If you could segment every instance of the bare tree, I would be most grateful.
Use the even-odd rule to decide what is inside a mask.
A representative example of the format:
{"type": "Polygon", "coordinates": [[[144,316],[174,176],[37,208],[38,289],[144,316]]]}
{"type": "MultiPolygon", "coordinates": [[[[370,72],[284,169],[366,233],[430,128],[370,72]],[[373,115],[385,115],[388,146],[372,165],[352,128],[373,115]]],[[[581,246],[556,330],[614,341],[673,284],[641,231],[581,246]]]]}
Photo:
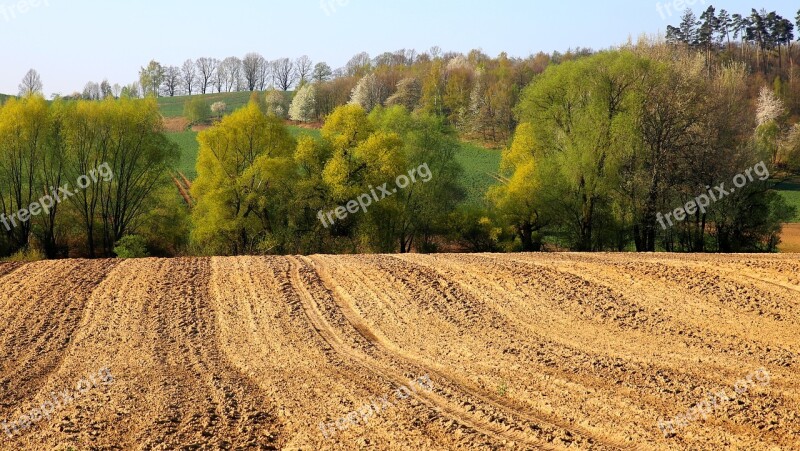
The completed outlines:
{"type": "Polygon", "coordinates": [[[166,95],[173,98],[176,94],[180,86],[182,78],[181,75],[181,71],[178,67],[174,66],[170,66],[165,69],[162,87],[166,95]]]}
{"type": "Polygon", "coordinates": [[[225,85],[225,90],[228,92],[238,90],[241,83],[242,69],[242,61],[236,57],[228,57],[223,60],[219,67],[224,69],[226,77],[224,81],[225,85]]]}
{"type": "Polygon", "coordinates": [[[35,69],[30,69],[26,74],[22,80],[19,86],[19,92],[20,96],[24,96],[33,94],[38,93],[42,93],[43,85],[39,74],[35,69]]]}
{"type": "Polygon", "coordinates": [[[90,81],[85,86],[82,94],[82,98],[86,100],[99,100],[101,97],[101,92],[100,87],[97,83],[90,81]]]}
{"type": "Polygon", "coordinates": [[[365,52],[361,52],[350,59],[346,65],[346,71],[349,76],[362,76],[366,74],[371,67],[371,60],[369,54],[365,52]]]}
{"type": "Polygon", "coordinates": [[[261,55],[257,53],[248,53],[242,61],[242,71],[244,79],[246,83],[247,90],[253,91],[262,84],[261,77],[264,75],[263,68],[267,64],[265,58],[261,55]]]}
{"type": "Polygon", "coordinates": [[[112,88],[108,80],[104,79],[101,83],[100,86],[100,90],[101,96],[103,99],[114,96],[112,88]]]}
{"type": "Polygon", "coordinates": [[[216,70],[214,74],[213,83],[218,93],[221,93],[225,86],[225,83],[227,79],[227,72],[225,66],[220,63],[216,66],[216,70]]]}
{"type": "Polygon", "coordinates": [[[191,59],[187,59],[183,64],[181,70],[182,81],[185,91],[191,96],[193,92],[194,83],[197,78],[197,73],[195,63],[191,59]]]}
{"type": "Polygon", "coordinates": [[[295,65],[298,77],[301,85],[310,80],[310,76],[312,72],[313,68],[313,62],[306,54],[296,60],[295,65]]]}
{"type": "Polygon", "coordinates": [[[278,87],[284,91],[288,91],[294,83],[296,79],[296,73],[294,65],[290,59],[286,58],[282,58],[272,62],[273,73],[273,77],[278,87]]]}
{"type": "Polygon", "coordinates": [[[263,63],[259,69],[259,74],[258,78],[259,82],[259,91],[265,91],[269,82],[270,84],[271,65],[265,58],[262,63],[263,63]]]}
{"type": "Polygon", "coordinates": [[[206,94],[209,86],[212,82],[217,71],[219,63],[217,59],[204,57],[198,59],[196,64],[199,78],[201,94],[206,94]]]}

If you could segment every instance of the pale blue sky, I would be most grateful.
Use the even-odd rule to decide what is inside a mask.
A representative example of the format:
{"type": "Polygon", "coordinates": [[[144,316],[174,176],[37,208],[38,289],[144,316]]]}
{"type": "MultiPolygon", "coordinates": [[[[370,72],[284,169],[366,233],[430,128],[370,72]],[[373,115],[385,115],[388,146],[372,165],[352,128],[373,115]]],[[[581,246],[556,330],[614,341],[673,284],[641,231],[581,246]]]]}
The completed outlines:
{"type": "Polygon", "coordinates": [[[768,5],[739,0],[712,2],[700,0],[623,1],[427,0],[386,1],[364,0],[144,0],[138,1],[100,0],[20,0],[30,6],[20,13],[19,0],[0,0],[0,40],[3,44],[0,74],[0,92],[14,94],[22,77],[29,68],[36,68],[42,76],[45,94],[79,92],[88,80],[125,84],[136,80],[138,69],[153,58],[164,64],[180,65],[186,58],[240,56],[255,50],[270,59],[308,55],[316,62],[325,60],[334,68],[343,66],[352,55],[365,50],[372,55],[407,47],[424,51],[437,44],[444,50],[467,51],[476,47],[493,56],[504,50],[515,57],[579,46],[600,49],[625,42],[629,36],[658,32],[679,21],[677,12],[670,17],[663,5],[693,3],[696,12],[709,4],[735,12],[747,13],[751,7],[773,9],[793,19],[799,5],[788,0],[772,1],[768,5]]]}

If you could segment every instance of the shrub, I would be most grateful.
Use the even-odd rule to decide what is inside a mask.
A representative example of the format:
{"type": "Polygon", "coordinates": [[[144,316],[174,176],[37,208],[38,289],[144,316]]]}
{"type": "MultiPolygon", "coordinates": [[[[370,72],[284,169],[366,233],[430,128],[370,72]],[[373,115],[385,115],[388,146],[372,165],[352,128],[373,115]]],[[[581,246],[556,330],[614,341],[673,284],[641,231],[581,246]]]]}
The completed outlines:
{"type": "Polygon", "coordinates": [[[266,106],[268,114],[272,114],[282,119],[286,119],[289,109],[289,105],[285,94],[274,89],[270,89],[265,96],[266,106]]]}
{"type": "Polygon", "coordinates": [[[220,119],[223,113],[227,110],[227,106],[225,102],[219,101],[214,103],[213,103],[210,108],[212,113],[214,113],[217,117],[217,119],[220,119]]]}
{"type": "Polygon", "coordinates": [[[146,242],[144,238],[138,235],[127,235],[120,239],[116,244],[114,248],[114,252],[118,258],[126,259],[129,258],[141,258],[150,256],[147,250],[146,242]]]}
{"type": "Polygon", "coordinates": [[[207,102],[200,98],[195,97],[186,101],[184,105],[184,116],[189,120],[191,124],[198,124],[207,122],[211,111],[207,102]]]}
{"type": "Polygon", "coordinates": [[[19,251],[2,261],[9,262],[32,262],[39,261],[47,259],[46,258],[43,252],[36,248],[28,248],[19,250],[19,251]]]}

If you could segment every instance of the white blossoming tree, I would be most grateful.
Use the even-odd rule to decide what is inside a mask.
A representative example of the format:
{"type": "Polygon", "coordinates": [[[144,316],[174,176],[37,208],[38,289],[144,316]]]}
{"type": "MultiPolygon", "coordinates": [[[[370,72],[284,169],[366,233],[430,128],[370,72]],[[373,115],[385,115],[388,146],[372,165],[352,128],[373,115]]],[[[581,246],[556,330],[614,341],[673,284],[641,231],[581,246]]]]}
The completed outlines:
{"type": "Polygon", "coordinates": [[[213,114],[217,116],[217,119],[220,119],[224,113],[227,109],[227,106],[225,102],[219,101],[214,103],[211,106],[211,110],[213,114]]]}
{"type": "Polygon", "coordinates": [[[774,121],[781,117],[786,111],[783,103],[773,92],[770,88],[765,86],[761,89],[758,100],[757,109],[757,121],[759,127],[774,121]]]}
{"type": "Polygon", "coordinates": [[[316,101],[316,92],[314,86],[310,84],[306,84],[297,91],[293,100],[289,108],[289,116],[291,120],[305,122],[309,122],[313,121],[315,117],[316,101]]]}
{"type": "Polygon", "coordinates": [[[786,110],[784,104],[774,93],[770,88],[765,86],[761,90],[758,99],[756,113],[757,125],[755,137],[758,146],[762,154],[768,154],[773,165],[779,164],[779,156],[781,133],[780,125],[778,119],[785,114],[786,110]]]}
{"type": "Polygon", "coordinates": [[[377,106],[381,105],[384,99],[382,86],[375,74],[368,74],[361,79],[353,90],[351,96],[350,104],[360,105],[365,111],[369,112],[377,106]]]}
{"type": "Polygon", "coordinates": [[[283,93],[272,88],[267,92],[265,97],[267,113],[271,114],[283,119],[287,118],[288,108],[287,101],[285,96],[283,93]]]}

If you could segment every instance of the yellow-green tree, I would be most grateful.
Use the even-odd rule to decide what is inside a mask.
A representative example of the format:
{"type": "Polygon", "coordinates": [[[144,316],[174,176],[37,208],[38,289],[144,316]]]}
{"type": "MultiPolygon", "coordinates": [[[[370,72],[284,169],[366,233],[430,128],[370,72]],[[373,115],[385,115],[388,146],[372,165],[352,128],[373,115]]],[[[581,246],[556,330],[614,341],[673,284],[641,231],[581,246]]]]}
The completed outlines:
{"type": "Polygon", "coordinates": [[[575,247],[579,250],[592,250],[598,247],[598,225],[610,216],[620,166],[638,143],[636,137],[637,88],[641,79],[641,60],[629,52],[607,52],[550,67],[527,88],[517,109],[520,122],[527,122],[532,129],[527,132],[534,141],[535,157],[559,169],[554,185],[563,184],[563,191],[557,197],[575,247]]]}
{"type": "Polygon", "coordinates": [[[255,103],[251,102],[248,106],[226,117],[217,125],[200,133],[198,137],[200,145],[197,166],[198,176],[192,188],[192,195],[197,201],[193,214],[194,228],[191,235],[192,242],[204,252],[234,254],[274,251],[281,252],[287,241],[287,208],[290,204],[293,184],[298,175],[293,156],[296,143],[279,119],[272,115],[265,115],[255,103]]]}
{"type": "Polygon", "coordinates": [[[376,108],[369,116],[358,106],[348,105],[334,111],[322,131],[323,140],[333,151],[323,170],[323,180],[330,193],[332,206],[354,199],[386,183],[391,190],[397,178],[422,165],[430,169],[430,178],[425,181],[420,180],[374,203],[366,212],[350,216],[338,226],[337,232],[353,239],[361,250],[388,252],[408,252],[414,247],[424,249],[432,244],[433,235],[445,233],[446,217],[455,207],[462,194],[456,182],[460,169],[455,162],[455,151],[458,145],[450,128],[444,124],[443,119],[422,113],[411,114],[404,107],[376,108]]]}
{"type": "Polygon", "coordinates": [[[548,181],[542,177],[542,167],[538,165],[536,146],[533,127],[530,123],[523,123],[518,126],[512,145],[502,153],[501,172],[506,175],[502,183],[491,188],[487,195],[504,223],[512,227],[522,243],[522,250],[528,252],[541,250],[542,242],[541,229],[548,224],[545,213],[547,193],[543,189],[548,181]]]}
{"type": "Polygon", "coordinates": [[[41,196],[41,190],[39,173],[47,152],[47,136],[50,126],[50,116],[47,103],[41,96],[34,94],[18,100],[11,97],[0,109],[0,211],[3,215],[3,223],[0,230],[5,236],[11,251],[28,247],[34,221],[28,220],[19,220],[17,212],[28,207],[41,196]]]}

